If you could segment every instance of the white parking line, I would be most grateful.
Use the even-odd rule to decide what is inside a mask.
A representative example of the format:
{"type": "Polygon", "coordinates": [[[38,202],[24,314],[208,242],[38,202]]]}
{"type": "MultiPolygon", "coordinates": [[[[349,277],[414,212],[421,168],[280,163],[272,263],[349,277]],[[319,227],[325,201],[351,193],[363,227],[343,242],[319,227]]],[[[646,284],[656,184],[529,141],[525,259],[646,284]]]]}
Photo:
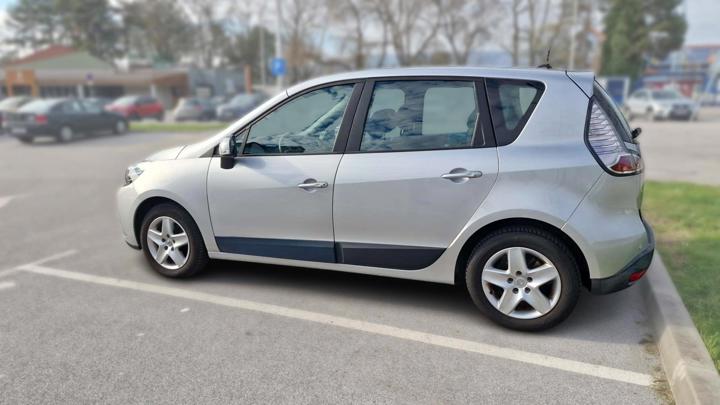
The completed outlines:
{"type": "Polygon", "coordinates": [[[192,291],[183,289],[64,270],[41,266],[34,263],[19,267],[20,269],[37,274],[139,291],[210,303],[218,305],[297,319],[416,342],[530,364],[600,378],[649,387],[653,382],[652,376],[646,374],[524,351],[407,329],[320,313],[192,291]]]}
{"type": "Polygon", "coordinates": [[[2,290],[12,288],[16,286],[16,283],[12,281],[7,281],[3,282],[0,282],[0,290],[2,290]]]}

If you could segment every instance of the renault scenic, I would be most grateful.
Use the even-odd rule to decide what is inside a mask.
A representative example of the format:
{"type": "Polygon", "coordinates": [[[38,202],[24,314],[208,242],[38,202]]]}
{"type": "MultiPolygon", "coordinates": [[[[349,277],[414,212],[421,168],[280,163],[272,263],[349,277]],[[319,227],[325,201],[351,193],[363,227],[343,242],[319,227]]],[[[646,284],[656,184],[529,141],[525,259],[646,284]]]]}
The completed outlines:
{"type": "Polygon", "coordinates": [[[281,92],[212,138],[193,144],[161,151],[128,168],[117,196],[123,232],[128,245],[142,250],[152,268],[168,277],[188,277],[203,269],[211,259],[218,259],[297,266],[460,285],[467,289],[477,307],[493,321],[516,330],[540,330],[558,324],[571,313],[583,288],[600,295],[624,289],[641,278],[650,265],[654,249],[653,233],[642,217],[643,162],[637,140],[640,130],[632,130],[619,110],[592,74],[544,69],[490,69],[469,67],[392,69],[346,73],[307,81],[281,92]]]}

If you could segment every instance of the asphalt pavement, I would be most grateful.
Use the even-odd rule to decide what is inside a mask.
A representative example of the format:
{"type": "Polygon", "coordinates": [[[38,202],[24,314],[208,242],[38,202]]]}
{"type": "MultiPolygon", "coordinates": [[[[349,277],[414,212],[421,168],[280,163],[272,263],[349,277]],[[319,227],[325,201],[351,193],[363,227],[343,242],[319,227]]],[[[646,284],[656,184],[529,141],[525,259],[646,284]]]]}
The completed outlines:
{"type": "Polygon", "coordinates": [[[606,297],[583,294],[573,315],[559,327],[543,333],[520,333],[502,329],[480,315],[465,292],[451,286],[307,269],[216,261],[203,273],[188,280],[170,280],[153,273],[140,253],[124,245],[115,211],[114,191],[122,184],[125,167],[160,149],[201,139],[208,134],[129,134],[78,140],[69,144],[41,143],[29,146],[0,136],[0,403],[389,403],[626,403],[647,404],[661,402],[662,376],[639,289],[633,288],[606,297]]]}

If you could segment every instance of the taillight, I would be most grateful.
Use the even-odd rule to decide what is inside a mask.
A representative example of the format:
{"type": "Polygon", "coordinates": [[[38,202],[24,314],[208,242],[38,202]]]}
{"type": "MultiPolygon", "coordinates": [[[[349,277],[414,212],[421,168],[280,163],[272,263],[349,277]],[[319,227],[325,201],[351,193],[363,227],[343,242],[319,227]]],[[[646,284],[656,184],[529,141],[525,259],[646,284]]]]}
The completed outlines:
{"type": "Polygon", "coordinates": [[[35,118],[35,123],[38,124],[46,124],[48,121],[48,117],[44,115],[36,115],[35,118]]]}
{"type": "Polygon", "coordinates": [[[593,152],[599,162],[609,172],[616,175],[627,175],[636,174],[642,171],[643,167],[642,159],[639,154],[627,148],[625,143],[605,112],[598,103],[593,100],[590,113],[587,134],[587,142],[589,147],[593,152]]]}

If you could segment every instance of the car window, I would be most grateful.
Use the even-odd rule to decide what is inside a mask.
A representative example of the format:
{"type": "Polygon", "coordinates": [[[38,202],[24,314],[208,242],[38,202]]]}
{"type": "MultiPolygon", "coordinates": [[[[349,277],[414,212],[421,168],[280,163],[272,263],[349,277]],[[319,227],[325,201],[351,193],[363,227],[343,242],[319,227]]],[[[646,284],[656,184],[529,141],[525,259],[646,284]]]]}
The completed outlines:
{"type": "Polygon", "coordinates": [[[62,107],[62,112],[65,113],[73,114],[85,112],[84,111],[83,109],[77,101],[73,100],[72,100],[70,101],[63,102],[62,107]]]}
{"type": "Polygon", "coordinates": [[[276,109],[253,125],[250,129],[244,149],[244,154],[289,154],[332,153],[343,116],[353,90],[354,84],[334,86],[315,90],[297,97],[276,109]]]}
{"type": "Polygon", "coordinates": [[[90,101],[86,100],[81,103],[84,108],[85,111],[92,114],[99,114],[102,112],[102,108],[100,106],[97,101],[90,101]]]}
{"type": "Polygon", "coordinates": [[[499,79],[486,79],[487,91],[493,125],[498,146],[502,146],[512,143],[519,135],[538,102],[544,90],[544,84],[537,82],[521,80],[499,79]]]}
{"type": "Polygon", "coordinates": [[[473,141],[478,115],[475,86],[473,81],[410,80],[376,82],[364,126],[360,150],[365,152],[425,150],[470,147],[473,141]]]}
{"type": "Polygon", "coordinates": [[[51,110],[60,102],[56,99],[44,99],[42,100],[36,100],[22,106],[18,111],[22,113],[45,113],[51,110]]]}

